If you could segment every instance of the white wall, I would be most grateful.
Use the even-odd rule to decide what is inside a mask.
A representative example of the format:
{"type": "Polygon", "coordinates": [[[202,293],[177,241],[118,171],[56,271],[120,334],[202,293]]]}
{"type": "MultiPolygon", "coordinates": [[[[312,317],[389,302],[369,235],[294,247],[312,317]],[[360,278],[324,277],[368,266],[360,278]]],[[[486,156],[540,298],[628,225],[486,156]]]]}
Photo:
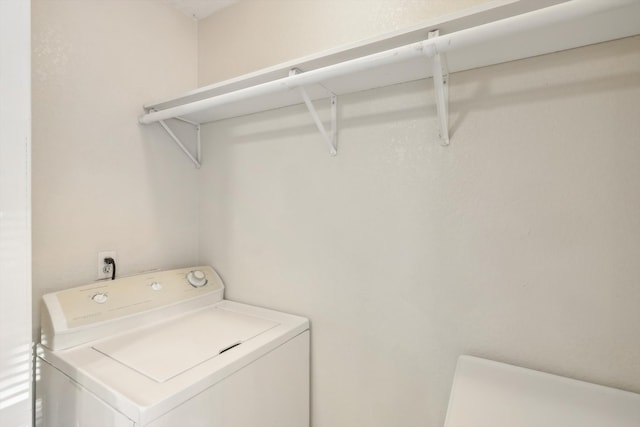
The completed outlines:
{"type": "Polygon", "coordinates": [[[4,427],[25,427],[31,425],[31,328],[30,179],[30,137],[30,41],[29,2],[18,0],[0,1],[0,425],[4,427]]]}
{"type": "Polygon", "coordinates": [[[205,125],[201,185],[201,262],[216,266],[226,283],[228,298],[309,316],[312,323],[312,416],[314,426],[441,426],[457,355],[474,354],[640,393],[640,343],[637,330],[640,319],[640,192],[636,189],[640,178],[640,37],[452,75],[450,86],[452,146],[439,147],[430,80],[340,97],[338,157],[331,158],[304,107],[293,107],[205,125]]]}
{"type": "Polygon", "coordinates": [[[117,250],[119,275],[127,275],[154,268],[164,269],[194,264],[197,259],[198,214],[194,207],[197,202],[196,171],[158,126],[141,126],[136,122],[144,103],[192,89],[197,85],[197,22],[154,0],[120,1],[82,0],[34,0],[33,7],[33,240],[34,326],[38,326],[39,301],[42,293],[93,282],[97,274],[97,251],[117,250]]]}

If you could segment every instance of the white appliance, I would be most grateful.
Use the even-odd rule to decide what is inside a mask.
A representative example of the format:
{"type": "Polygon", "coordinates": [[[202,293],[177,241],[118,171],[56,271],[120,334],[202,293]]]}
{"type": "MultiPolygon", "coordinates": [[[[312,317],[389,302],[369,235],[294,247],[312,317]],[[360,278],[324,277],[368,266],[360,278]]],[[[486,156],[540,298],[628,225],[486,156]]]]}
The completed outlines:
{"type": "Polygon", "coordinates": [[[104,281],[45,295],[43,299],[41,344],[37,348],[36,379],[36,425],[44,427],[300,427],[309,425],[309,321],[304,318],[224,300],[222,281],[212,267],[199,267],[151,273],[109,281],[104,281]]]}
{"type": "Polygon", "coordinates": [[[640,395],[633,393],[527,369],[470,356],[461,356],[458,361],[444,427],[640,427],[640,395]]]}

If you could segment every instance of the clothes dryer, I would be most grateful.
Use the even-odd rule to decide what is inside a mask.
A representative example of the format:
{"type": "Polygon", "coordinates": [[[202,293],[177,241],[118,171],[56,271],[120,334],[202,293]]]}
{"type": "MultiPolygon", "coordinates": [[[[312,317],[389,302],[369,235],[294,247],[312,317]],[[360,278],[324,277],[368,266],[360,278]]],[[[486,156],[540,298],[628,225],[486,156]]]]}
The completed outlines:
{"type": "Polygon", "coordinates": [[[640,427],[640,395],[625,391],[493,361],[465,355],[458,359],[444,427],[624,427],[640,427]]]}

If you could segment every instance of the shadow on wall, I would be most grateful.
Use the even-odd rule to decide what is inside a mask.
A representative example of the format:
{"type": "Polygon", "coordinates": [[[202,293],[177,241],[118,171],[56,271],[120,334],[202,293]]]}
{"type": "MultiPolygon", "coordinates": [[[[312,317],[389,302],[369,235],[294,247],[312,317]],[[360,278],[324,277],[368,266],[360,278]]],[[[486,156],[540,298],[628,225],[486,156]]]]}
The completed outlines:
{"type": "MultiPolygon", "coordinates": [[[[554,70],[583,64],[586,69],[594,69],[594,64],[607,63],[626,54],[632,54],[636,45],[632,40],[640,37],[632,37],[627,43],[611,45],[615,49],[608,50],[600,49],[584,56],[582,48],[551,55],[551,64],[543,69],[536,69],[537,57],[485,68],[483,74],[474,70],[452,74],[450,80],[450,133],[452,138],[470,113],[518,105],[531,104],[607,92],[618,91],[640,86],[640,80],[636,72],[607,68],[607,76],[602,73],[584,73],[569,83],[565,78],[554,81],[554,70]],[[514,87],[507,91],[498,92],[494,89],[492,73],[487,72],[494,67],[500,67],[499,80],[503,82],[512,79],[519,82],[529,79],[529,85],[514,87]]],[[[338,130],[350,128],[363,128],[382,123],[392,123],[401,120],[427,118],[435,123],[437,119],[431,79],[401,84],[338,97],[338,130]],[[388,102],[399,97],[407,102],[388,102]],[[408,99],[415,96],[419,97],[417,102],[408,99]]],[[[304,106],[291,107],[291,119],[266,113],[253,114],[250,126],[239,125],[234,127],[231,135],[234,144],[253,143],[272,139],[293,138],[317,132],[310,115],[307,120],[298,120],[308,114],[304,106]],[[307,125],[299,125],[301,121],[308,121],[307,125]]],[[[329,107],[327,100],[318,100],[314,104],[328,127],[329,107]]]]}
{"type": "Polygon", "coordinates": [[[562,99],[568,99],[586,95],[618,91],[640,86],[640,80],[636,72],[611,68],[611,62],[619,61],[621,57],[635,54],[639,37],[631,37],[622,42],[616,41],[606,43],[609,49],[594,49],[589,46],[547,55],[544,68],[540,68],[539,59],[535,57],[485,68],[478,72],[471,71],[454,74],[451,79],[454,91],[456,87],[472,86],[468,94],[456,96],[450,107],[453,119],[450,123],[450,132],[454,135],[470,112],[494,109],[526,104],[532,104],[562,99]],[[575,67],[583,68],[585,72],[568,82],[563,70],[575,67]],[[507,91],[497,92],[493,86],[494,79],[500,80],[502,88],[512,79],[516,84],[507,91]],[[490,73],[495,67],[499,67],[500,73],[490,73]]]}

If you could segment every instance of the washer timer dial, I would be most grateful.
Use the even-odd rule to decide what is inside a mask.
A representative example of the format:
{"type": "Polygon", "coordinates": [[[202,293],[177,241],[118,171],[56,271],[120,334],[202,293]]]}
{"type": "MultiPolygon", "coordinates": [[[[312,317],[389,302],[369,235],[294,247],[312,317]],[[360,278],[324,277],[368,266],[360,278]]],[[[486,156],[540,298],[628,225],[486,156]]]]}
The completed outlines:
{"type": "Polygon", "coordinates": [[[95,294],[91,297],[91,300],[99,304],[103,304],[107,301],[108,297],[109,296],[105,293],[100,292],[95,294]]]}
{"type": "Polygon", "coordinates": [[[200,270],[195,270],[189,272],[186,277],[190,285],[197,288],[205,286],[208,282],[206,276],[204,272],[200,270]]]}

